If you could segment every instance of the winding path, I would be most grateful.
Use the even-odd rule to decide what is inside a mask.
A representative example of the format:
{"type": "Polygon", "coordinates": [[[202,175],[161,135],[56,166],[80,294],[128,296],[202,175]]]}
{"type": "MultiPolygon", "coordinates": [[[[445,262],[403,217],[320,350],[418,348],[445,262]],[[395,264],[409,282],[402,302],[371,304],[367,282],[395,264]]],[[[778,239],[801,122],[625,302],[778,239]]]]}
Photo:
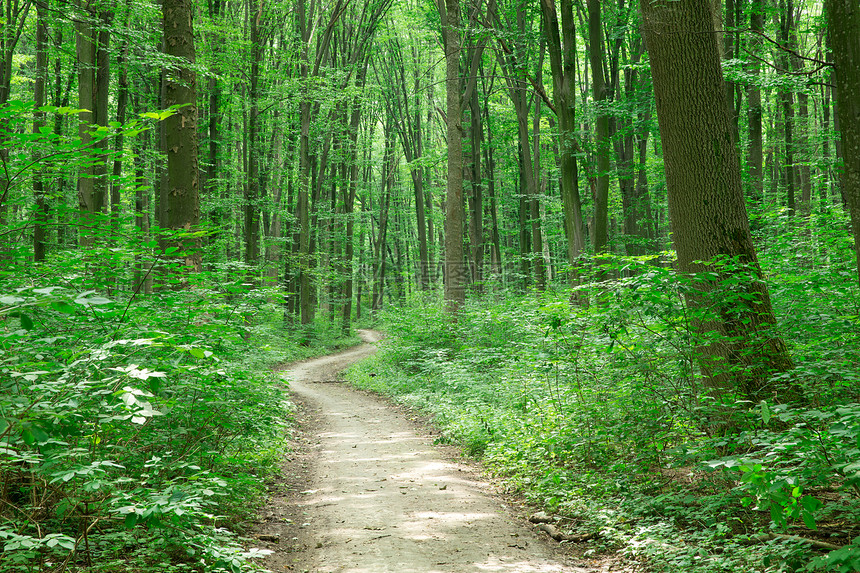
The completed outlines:
{"type": "Polygon", "coordinates": [[[274,532],[274,553],[266,564],[272,571],[294,571],[314,573],[583,573],[594,571],[566,564],[555,548],[488,493],[488,486],[475,477],[469,468],[447,460],[430,439],[419,434],[403,414],[377,398],[332,381],[341,370],[374,352],[379,333],[363,331],[364,344],[341,353],[300,363],[284,373],[294,397],[313,412],[316,427],[310,440],[312,454],[305,457],[307,486],[300,494],[280,499],[281,509],[274,509],[260,532],[274,532]]]}

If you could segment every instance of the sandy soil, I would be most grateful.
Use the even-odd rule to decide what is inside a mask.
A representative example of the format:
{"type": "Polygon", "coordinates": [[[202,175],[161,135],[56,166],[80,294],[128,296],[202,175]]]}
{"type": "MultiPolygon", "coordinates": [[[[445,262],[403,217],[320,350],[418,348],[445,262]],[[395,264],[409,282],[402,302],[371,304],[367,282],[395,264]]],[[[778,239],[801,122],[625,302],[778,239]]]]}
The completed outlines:
{"type": "Polygon", "coordinates": [[[426,436],[402,413],[379,399],[334,382],[339,371],[373,353],[379,334],[368,330],[361,334],[368,343],[341,353],[297,364],[283,373],[295,400],[302,404],[299,422],[305,433],[298,437],[298,449],[285,466],[283,493],[276,495],[255,532],[262,545],[274,551],[265,564],[270,570],[316,573],[539,573],[583,573],[606,570],[602,567],[584,569],[566,561],[555,543],[508,509],[470,467],[450,460],[450,451],[432,444],[432,437],[426,436]]]}

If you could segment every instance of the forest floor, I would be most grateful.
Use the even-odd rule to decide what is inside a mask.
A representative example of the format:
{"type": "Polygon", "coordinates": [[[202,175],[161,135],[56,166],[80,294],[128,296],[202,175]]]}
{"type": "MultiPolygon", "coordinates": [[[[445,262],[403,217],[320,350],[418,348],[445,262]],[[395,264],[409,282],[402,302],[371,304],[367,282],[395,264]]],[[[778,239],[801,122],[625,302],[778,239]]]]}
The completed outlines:
{"type": "Polygon", "coordinates": [[[374,352],[379,332],[361,331],[364,344],[346,351],[293,365],[282,373],[299,408],[294,448],[285,461],[281,482],[277,484],[253,531],[262,546],[273,551],[263,565],[273,572],[344,573],[487,573],[596,573],[630,570],[613,558],[584,559],[565,554],[564,547],[536,530],[525,518],[526,509],[513,500],[501,498],[476,465],[465,461],[452,447],[435,445],[431,427],[381,398],[348,387],[336,380],[340,371],[374,352]]]}

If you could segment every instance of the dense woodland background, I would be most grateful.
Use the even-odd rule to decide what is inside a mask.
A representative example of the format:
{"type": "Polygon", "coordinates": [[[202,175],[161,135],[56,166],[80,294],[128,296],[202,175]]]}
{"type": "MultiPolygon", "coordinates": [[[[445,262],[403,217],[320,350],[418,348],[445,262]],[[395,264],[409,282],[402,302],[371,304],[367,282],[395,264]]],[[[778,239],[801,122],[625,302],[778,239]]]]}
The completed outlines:
{"type": "Polygon", "coordinates": [[[584,553],[619,552],[649,571],[860,571],[860,436],[857,247],[860,219],[860,9],[854,0],[728,0],[721,2],[508,1],[264,0],[190,2],[4,0],[0,12],[0,533],[5,571],[249,571],[260,552],[242,545],[240,535],[287,445],[291,407],[268,367],[347,344],[355,325],[379,324],[392,335],[380,355],[351,372],[351,380],[431,413],[446,439],[463,445],[532,502],[561,516],[560,527],[585,535],[584,553]]]}

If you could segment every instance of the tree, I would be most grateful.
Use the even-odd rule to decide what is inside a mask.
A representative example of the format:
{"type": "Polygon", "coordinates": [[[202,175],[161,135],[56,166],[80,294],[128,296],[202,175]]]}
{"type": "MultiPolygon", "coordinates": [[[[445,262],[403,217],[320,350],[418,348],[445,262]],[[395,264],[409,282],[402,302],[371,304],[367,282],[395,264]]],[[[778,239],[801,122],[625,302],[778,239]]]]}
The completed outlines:
{"type": "Polygon", "coordinates": [[[832,46],[836,80],[836,97],[844,163],[844,171],[842,184],[843,198],[849,209],[852,224],[859,281],[860,279],[860,100],[858,96],[860,92],[860,7],[855,0],[826,0],[825,5],[828,25],[832,46]]]}
{"type": "MultiPolygon", "coordinates": [[[[541,0],[541,7],[553,80],[553,101],[548,103],[558,118],[559,124],[559,152],[560,184],[564,209],[564,221],[567,240],[567,250],[569,262],[575,270],[579,256],[584,251],[583,223],[581,211],[581,201],[578,184],[578,169],[576,156],[575,93],[574,87],[576,39],[571,0],[560,0],[561,26],[559,24],[556,3],[552,0],[541,0]]],[[[571,278],[576,282],[576,272],[571,278]]]]}
{"type": "Polygon", "coordinates": [[[764,27],[763,6],[762,0],[751,0],[749,9],[750,28],[753,34],[748,48],[755,56],[749,60],[748,69],[751,79],[747,91],[747,97],[748,105],[747,110],[748,138],[749,142],[747,156],[747,160],[750,185],[750,197],[756,202],[761,202],[763,193],[763,149],[761,88],[759,83],[760,67],[758,52],[762,41],[760,37],[764,27]]]}
{"type": "MultiPolygon", "coordinates": [[[[47,62],[47,39],[48,33],[45,12],[45,6],[41,3],[37,3],[36,55],[36,75],[34,85],[34,105],[36,109],[34,113],[33,130],[34,135],[39,134],[41,129],[45,126],[45,112],[39,110],[46,102],[47,62]]],[[[33,256],[35,262],[44,261],[46,253],[46,240],[49,212],[49,207],[44,188],[44,170],[38,170],[33,179],[33,188],[36,205],[35,223],[33,239],[33,256]]]]}
{"type": "MultiPolygon", "coordinates": [[[[195,63],[195,51],[192,20],[194,12],[191,0],[164,0],[163,7],[164,52],[170,59],[171,67],[165,75],[165,104],[170,107],[177,106],[177,112],[164,121],[167,159],[167,228],[188,233],[196,229],[200,221],[198,185],[197,97],[195,63]]],[[[192,239],[183,241],[186,265],[196,271],[200,270],[201,261],[197,241],[192,239]]]]}
{"type": "Polygon", "coordinates": [[[608,236],[608,205],[610,174],[610,117],[606,107],[611,99],[614,86],[608,80],[603,59],[604,52],[603,31],[601,20],[601,0],[587,0],[588,15],[589,57],[591,66],[593,98],[596,108],[595,127],[596,183],[594,201],[593,236],[595,255],[606,251],[608,236]]]}
{"type": "MultiPolygon", "coordinates": [[[[464,227],[463,162],[462,142],[464,131],[462,124],[464,102],[469,102],[476,85],[478,66],[482,57],[484,42],[479,42],[476,50],[469,50],[468,71],[465,82],[461,82],[460,68],[461,48],[464,44],[460,27],[460,3],[456,0],[436,0],[440,15],[446,63],[446,129],[448,153],[446,195],[445,258],[445,278],[444,297],[448,311],[454,314],[465,302],[466,267],[464,261],[463,236],[464,227]]],[[[470,30],[478,20],[479,8],[475,7],[470,13],[470,30]]]]}
{"type": "Polygon", "coordinates": [[[767,387],[769,376],[793,367],[785,345],[772,331],[776,323],[767,287],[763,282],[751,236],[741,185],[740,163],[733,137],[733,125],[729,116],[711,5],[707,0],[641,0],[646,42],[650,58],[669,198],[669,210],[679,272],[700,273],[710,269],[718,271],[713,280],[698,279],[686,298],[691,309],[705,313],[713,303],[715,312],[701,315],[695,326],[702,336],[700,365],[713,392],[738,392],[747,396],[762,396],[773,389],[767,387]],[[734,282],[737,296],[727,301],[720,298],[726,282],[734,282]],[[710,268],[706,263],[720,256],[737,263],[710,268]]]}
{"type": "MultiPolygon", "coordinates": [[[[539,105],[527,86],[530,78],[536,86],[540,83],[530,75],[528,56],[533,46],[526,45],[528,31],[527,12],[523,4],[516,4],[514,11],[515,22],[509,17],[503,22],[496,11],[488,15],[494,18],[496,28],[500,30],[516,30],[514,37],[509,43],[503,34],[497,35],[500,49],[497,53],[499,65],[504,72],[509,97],[515,111],[517,128],[520,175],[520,194],[522,198],[522,206],[520,236],[520,254],[522,261],[522,274],[527,277],[530,259],[534,270],[535,287],[539,290],[545,290],[546,284],[539,210],[539,165],[538,146],[533,136],[530,143],[529,116],[533,101],[539,124],[539,105]]],[[[539,71],[542,64],[542,59],[534,64],[539,71]]]]}

